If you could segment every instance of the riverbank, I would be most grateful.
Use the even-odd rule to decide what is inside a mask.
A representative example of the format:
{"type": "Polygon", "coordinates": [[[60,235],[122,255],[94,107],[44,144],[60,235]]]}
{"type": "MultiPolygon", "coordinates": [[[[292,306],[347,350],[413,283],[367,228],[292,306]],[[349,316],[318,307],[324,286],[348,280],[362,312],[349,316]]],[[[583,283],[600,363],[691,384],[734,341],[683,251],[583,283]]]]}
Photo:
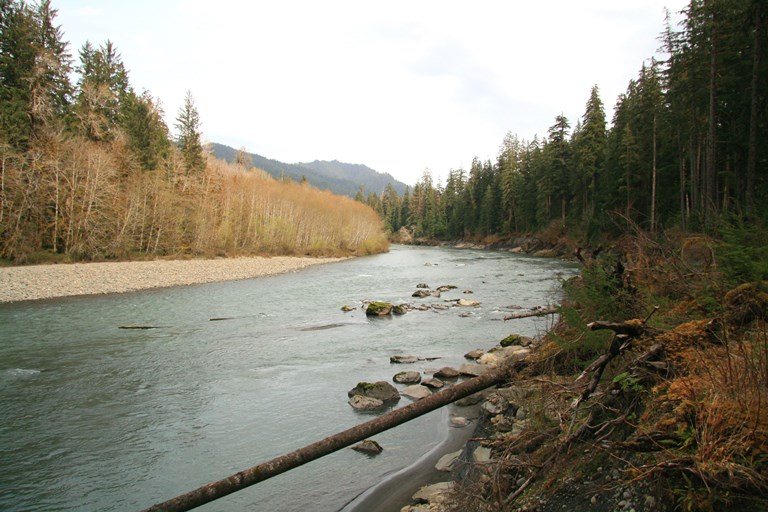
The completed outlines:
{"type": "Polygon", "coordinates": [[[36,300],[70,296],[120,293],[147,289],[190,285],[224,281],[247,279],[295,271],[314,265],[336,262],[347,258],[324,258],[277,256],[273,257],[254,257],[182,260],[163,260],[124,262],[105,262],[5,267],[0,268],[0,303],[36,300]]]}

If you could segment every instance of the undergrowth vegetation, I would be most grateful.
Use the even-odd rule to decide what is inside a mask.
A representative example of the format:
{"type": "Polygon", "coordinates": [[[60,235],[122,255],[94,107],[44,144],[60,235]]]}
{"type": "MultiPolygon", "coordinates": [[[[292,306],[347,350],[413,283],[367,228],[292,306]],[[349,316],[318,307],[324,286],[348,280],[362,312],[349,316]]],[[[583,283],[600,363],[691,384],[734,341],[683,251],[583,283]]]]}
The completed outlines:
{"type": "Polygon", "coordinates": [[[716,237],[669,235],[653,239],[638,231],[592,259],[585,260],[582,274],[566,283],[560,321],[541,343],[533,359],[511,371],[509,383],[499,394],[516,393],[515,408],[529,411],[523,419],[518,418],[511,427],[493,432],[481,442],[492,449],[492,463],[458,483],[453,494],[451,510],[477,511],[522,510],[616,510],[633,506],[638,510],[768,510],[768,287],[764,241],[768,232],[763,226],[732,224],[721,228],[716,237]]]}

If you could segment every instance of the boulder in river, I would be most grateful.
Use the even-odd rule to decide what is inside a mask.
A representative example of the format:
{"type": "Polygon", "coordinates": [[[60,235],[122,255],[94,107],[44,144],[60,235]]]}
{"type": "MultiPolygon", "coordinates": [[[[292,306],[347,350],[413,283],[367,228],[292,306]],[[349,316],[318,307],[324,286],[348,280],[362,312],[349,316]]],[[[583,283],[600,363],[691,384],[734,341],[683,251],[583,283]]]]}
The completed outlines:
{"type": "Polygon", "coordinates": [[[429,289],[429,286],[425,283],[420,283],[416,285],[416,288],[421,289],[429,289]]]}
{"type": "Polygon", "coordinates": [[[353,397],[356,395],[367,397],[375,398],[384,402],[394,402],[400,400],[400,395],[397,389],[389,383],[385,381],[378,381],[374,383],[366,382],[358,382],[357,386],[348,392],[348,397],[353,397]]]}
{"type": "Polygon", "coordinates": [[[412,297],[421,298],[423,298],[431,296],[431,292],[427,290],[421,289],[415,291],[412,295],[412,297]]]}
{"type": "Polygon", "coordinates": [[[511,334],[505,338],[500,341],[500,346],[505,347],[516,345],[526,347],[530,346],[532,344],[533,340],[529,337],[516,334],[511,334]]]}
{"type": "Polygon", "coordinates": [[[383,449],[379,443],[373,440],[367,439],[353,446],[352,445],[352,449],[360,452],[372,455],[377,455],[381,453],[383,449]]]}
{"type": "Polygon", "coordinates": [[[445,385],[445,383],[439,379],[435,378],[429,378],[431,379],[426,379],[421,382],[421,384],[431,389],[433,389],[437,390],[443,388],[445,385]]]}
{"type": "Polygon", "coordinates": [[[434,373],[434,377],[441,379],[455,379],[460,376],[460,372],[452,367],[443,367],[434,373]]]}
{"type": "Polygon", "coordinates": [[[458,287],[454,285],[442,285],[435,289],[438,290],[436,291],[443,292],[455,289],[458,287]]]}
{"type": "Polygon", "coordinates": [[[394,375],[393,380],[394,382],[402,384],[417,384],[421,382],[421,374],[416,371],[404,371],[398,373],[394,375]]]}
{"type": "Polygon", "coordinates": [[[401,392],[402,395],[415,400],[419,400],[427,397],[431,395],[432,393],[430,389],[422,385],[418,384],[414,384],[403,389],[401,392]]]}
{"type": "Polygon", "coordinates": [[[353,395],[348,402],[354,409],[359,410],[374,410],[382,408],[385,405],[383,401],[378,399],[361,395],[353,395]]]}
{"type": "Polygon", "coordinates": [[[392,313],[393,305],[389,303],[385,302],[374,301],[374,302],[369,303],[366,309],[366,316],[387,316],[392,313]]]}
{"type": "Polygon", "coordinates": [[[476,307],[480,306],[481,303],[478,301],[462,298],[457,301],[456,302],[457,305],[463,307],[476,307]]]}
{"type": "Polygon", "coordinates": [[[400,304],[398,305],[394,305],[392,309],[392,313],[396,315],[403,315],[407,313],[409,306],[406,304],[400,304]]]}
{"type": "Polygon", "coordinates": [[[475,360],[479,359],[484,353],[485,352],[481,349],[475,349],[465,354],[464,356],[466,359],[475,360]]]}
{"type": "Polygon", "coordinates": [[[411,356],[395,355],[390,357],[390,363],[395,364],[410,364],[415,363],[420,359],[416,356],[411,356]]]}

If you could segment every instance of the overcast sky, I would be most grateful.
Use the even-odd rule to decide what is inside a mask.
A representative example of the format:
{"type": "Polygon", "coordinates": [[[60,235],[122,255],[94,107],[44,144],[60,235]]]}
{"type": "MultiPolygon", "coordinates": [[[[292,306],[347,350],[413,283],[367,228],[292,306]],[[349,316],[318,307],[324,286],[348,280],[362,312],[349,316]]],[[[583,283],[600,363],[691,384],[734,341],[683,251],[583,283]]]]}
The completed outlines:
{"type": "Polygon", "coordinates": [[[427,168],[443,182],[450,168],[469,168],[473,157],[494,160],[507,131],[529,140],[536,134],[543,137],[561,112],[574,126],[583,113],[592,85],[599,86],[609,122],[615,101],[646,60],[656,55],[667,9],[674,14],[687,5],[685,0],[620,0],[434,1],[290,0],[268,1],[202,0],[52,0],[73,56],[87,39],[97,45],[110,38],[121,53],[134,88],[160,98],[171,130],[186,91],[191,90],[200,114],[204,139],[291,163],[319,159],[364,164],[380,172],[388,172],[407,184],[414,184],[427,168]]]}

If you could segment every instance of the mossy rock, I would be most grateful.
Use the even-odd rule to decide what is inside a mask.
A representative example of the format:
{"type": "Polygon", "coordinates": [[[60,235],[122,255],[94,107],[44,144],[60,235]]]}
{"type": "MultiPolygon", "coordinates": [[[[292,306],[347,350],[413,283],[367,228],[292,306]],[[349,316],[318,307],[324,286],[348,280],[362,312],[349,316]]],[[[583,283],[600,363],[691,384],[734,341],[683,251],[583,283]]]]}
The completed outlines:
{"type": "Polygon", "coordinates": [[[370,303],[369,303],[366,309],[366,316],[387,316],[391,314],[394,306],[391,303],[375,301],[370,303]]]}
{"type": "Polygon", "coordinates": [[[392,309],[392,313],[396,315],[402,315],[406,314],[408,310],[408,306],[405,304],[402,304],[398,305],[394,305],[392,309]]]}
{"type": "Polygon", "coordinates": [[[520,345],[522,341],[522,336],[515,334],[511,334],[505,338],[500,341],[501,347],[506,347],[516,345],[520,345]]]}
{"type": "Polygon", "coordinates": [[[400,397],[398,390],[386,381],[379,381],[374,383],[368,382],[359,382],[356,387],[348,392],[348,396],[351,397],[358,395],[374,398],[387,402],[398,401],[400,397]]]}

